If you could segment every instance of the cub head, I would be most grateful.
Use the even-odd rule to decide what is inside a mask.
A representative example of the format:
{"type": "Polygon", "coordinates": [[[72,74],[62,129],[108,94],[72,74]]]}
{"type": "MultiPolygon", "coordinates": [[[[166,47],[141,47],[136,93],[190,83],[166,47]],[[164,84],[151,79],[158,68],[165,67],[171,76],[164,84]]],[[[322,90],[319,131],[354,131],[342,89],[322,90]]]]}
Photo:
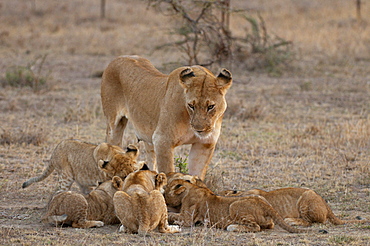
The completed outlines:
{"type": "Polygon", "coordinates": [[[183,197],[187,194],[187,191],[194,185],[189,182],[185,180],[181,179],[176,179],[169,183],[165,188],[164,196],[166,201],[166,204],[171,207],[176,207],[181,206],[183,197]]]}
{"type": "Polygon", "coordinates": [[[182,179],[187,181],[200,187],[207,187],[203,181],[197,176],[193,176],[188,174],[184,174],[179,172],[171,172],[166,174],[167,178],[167,182],[170,183],[174,180],[178,179],[182,179]]]}
{"type": "Polygon", "coordinates": [[[165,174],[164,173],[160,173],[155,176],[155,189],[161,191],[162,195],[164,192],[163,186],[167,185],[167,178],[165,174]]]}
{"type": "Polygon", "coordinates": [[[123,179],[130,173],[135,171],[141,169],[144,164],[143,162],[138,162],[137,159],[139,152],[138,148],[134,145],[129,144],[125,152],[121,147],[103,143],[97,146],[94,151],[94,158],[98,166],[106,173],[109,178],[116,176],[120,177],[123,179]]]}
{"type": "Polygon", "coordinates": [[[235,190],[229,190],[221,191],[219,194],[219,195],[224,196],[229,196],[238,197],[242,196],[259,195],[264,195],[266,192],[262,190],[258,189],[254,189],[245,191],[235,190]]]}
{"type": "Polygon", "coordinates": [[[116,191],[122,190],[123,185],[123,181],[120,177],[116,176],[115,176],[110,180],[106,181],[99,184],[97,188],[94,190],[102,190],[104,191],[111,196],[112,198],[116,191]]]}
{"type": "Polygon", "coordinates": [[[235,190],[223,190],[225,191],[221,191],[219,194],[219,195],[224,196],[241,196],[241,191],[235,190]]]}
{"type": "Polygon", "coordinates": [[[190,118],[190,124],[195,133],[198,137],[205,138],[213,131],[217,123],[220,124],[227,106],[225,98],[225,94],[232,84],[232,74],[227,70],[223,68],[217,77],[216,77],[206,68],[199,66],[193,66],[191,67],[182,68],[182,70],[179,74],[180,84],[184,89],[185,99],[185,106],[190,118]]]}

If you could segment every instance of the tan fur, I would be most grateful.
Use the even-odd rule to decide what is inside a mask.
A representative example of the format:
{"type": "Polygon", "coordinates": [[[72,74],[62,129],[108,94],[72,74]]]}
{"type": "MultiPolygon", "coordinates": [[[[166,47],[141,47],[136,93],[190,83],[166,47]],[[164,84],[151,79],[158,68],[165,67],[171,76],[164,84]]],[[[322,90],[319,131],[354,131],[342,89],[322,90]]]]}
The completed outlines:
{"type": "Polygon", "coordinates": [[[178,179],[182,179],[187,181],[200,187],[207,187],[203,181],[197,176],[189,175],[190,174],[185,174],[178,172],[171,172],[166,174],[168,183],[170,183],[174,180],[178,179]]]}
{"type": "Polygon", "coordinates": [[[267,192],[259,189],[255,189],[247,191],[234,191],[230,190],[221,192],[221,195],[230,196],[238,196],[259,195],[264,197],[285,220],[288,223],[292,225],[309,226],[313,223],[324,223],[328,220],[335,225],[341,225],[347,223],[362,223],[369,222],[366,220],[342,220],[336,217],[331,209],[324,199],[313,190],[305,188],[283,188],[267,192]]]}
{"type": "Polygon", "coordinates": [[[134,233],[145,234],[157,228],[160,233],[172,233],[179,232],[179,228],[175,226],[168,226],[168,220],[167,209],[164,198],[160,190],[168,183],[164,173],[159,174],[153,171],[145,170],[129,174],[123,183],[123,191],[117,192],[114,196],[113,201],[116,213],[122,224],[120,231],[124,231],[134,233]]]}
{"type": "Polygon", "coordinates": [[[117,224],[119,221],[115,214],[113,202],[113,196],[117,190],[122,190],[123,180],[119,177],[115,176],[112,180],[106,181],[98,186],[98,187],[85,196],[79,193],[70,191],[58,192],[53,197],[49,203],[47,212],[42,219],[43,222],[59,224],[72,225],[72,227],[81,228],[100,227],[106,224],[117,224]]]}
{"type": "Polygon", "coordinates": [[[23,183],[22,188],[26,188],[33,183],[41,181],[48,177],[55,169],[59,176],[59,191],[65,191],[69,190],[75,181],[79,186],[84,194],[90,193],[91,188],[96,186],[97,182],[103,182],[110,179],[114,176],[118,176],[124,178],[130,173],[136,170],[139,170],[143,164],[136,161],[139,153],[137,147],[133,145],[129,145],[126,152],[118,146],[114,146],[106,143],[102,143],[98,145],[87,143],[76,140],[65,140],[57,145],[51,157],[49,164],[40,176],[32,178],[23,183]]]}
{"type": "MultiPolygon", "coordinates": [[[[203,181],[198,178],[198,176],[193,176],[188,174],[184,174],[179,172],[171,172],[166,174],[168,183],[170,183],[174,180],[180,179],[185,180],[191,183],[201,187],[207,187],[203,181]]],[[[180,211],[181,206],[174,207],[168,206],[167,207],[168,212],[174,212],[179,213],[180,211]]]]}
{"type": "Polygon", "coordinates": [[[150,169],[166,173],[174,171],[174,148],[184,144],[192,144],[189,156],[189,173],[204,179],[207,167],[212,157],[220,133],[223,115],[226,109],[225,95],[232,83],[231,73],[224,68],[216,78],[208,69],[200,66],[181,67],[173,71],[168,75],[161,73],[146,59],[136,56],[124,56],[117,58],[110,63],[104,72],[101,87],[101,94],[103,110],[107,120],[107,142],[118,146],[122,145],[123,132],[129,119],[132,124],[139,139],[144,141],[147,152],[147,157],[150,169]]]}
{"type": "Polygon", "coordinates": [[[216,195],[210,190],[204,187],[199,187],[184,180],[179,179],[173,181],[166,186],[165,191],[165,195],[166,203],[170,206],[181,206],[180,214],[169,214],[169,220],[185,226],[192,226],[197,222],[201,222],[205,223],[209,226],[225,229],[229,231],[250,232],[257,232],[263,229],[270,229],[274,227],[274,222],[284,229],[290,232],[304,232],[285,223],[283,219],[269,203],[262,196],[234,197],[224,197],[216,195]]]}

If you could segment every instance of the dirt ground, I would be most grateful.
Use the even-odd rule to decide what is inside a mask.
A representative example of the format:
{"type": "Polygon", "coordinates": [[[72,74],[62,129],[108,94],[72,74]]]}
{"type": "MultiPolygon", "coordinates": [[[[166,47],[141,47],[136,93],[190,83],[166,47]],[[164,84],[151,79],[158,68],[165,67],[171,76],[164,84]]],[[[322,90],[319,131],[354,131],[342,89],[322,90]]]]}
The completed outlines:
{"type": "MultiPolygon", "coordinates": [[[[24,189],[20,188],[24,181],[41,173],[57,143],[64,139],[73,138],[100,144],[105,138],[105,121],[100,102],[100,79],[98,75],[114,57],[123,54],[136,54],[146,57],[163,72],[168,73],[171,69],[165,64],[182,61],[179,51],[153,51],[153,44],[167,42],[170,38],[165,34],[172,23],[159,13],[147,8],[145,3],[136,1],[107,1],[107,19],[99,20],[99,2],[72,1],[62,2],[54,0],[44,3],[37,1],[5,0],[0,5],[0,221],[0,245],[362,245],[370,245],[370,224],[351,224],[339,226],[328,224],[317,224],[310,227],[311,233],[291,234],[278,227],[257,233],[232,233],[217,229],[200,227],[184,228],[182,233],[171,235],[155,233],[145,236],[118,233],[119,224],[89,229],[63,228],[42,224],[40,220],[50,196],[55,189],[57,178],[55,174],[43,181],[24,189]],[[26,87],[13,87],[5,85],[6,77],[15,66],[29,67],[37,78],[46,78],[46,85],[37,90],[26,87]],[[319,233],[322,228],[329,233],[319,233]]],[[[302,1],[292,4],[288,1],[251,1],[249,6],[264,15],[270,29],[293,42],[296,50],[295,60],[277,78],[263,70],[247,71],[234,65],[232,70],[234,83],[227,95],[228,109],[225,115],[222,131],[212,162],[207,173],[206,181],[213,190],[259,188],[269,190],[285,187],[307,187],[315,190],[325,198],[337,216],[343,219],[353,219],[357,216],[370,220],[370,17],[363,14],[364,23],[356,25],[352,1],[336,1],[335,14],[331,12],[333,0],[320,5],[320,1],[302,1]]],[[[185,146],[176,150],[176,157],[186,158],[189,148],[185,146]]],[[[135,137],[130,126],[125,136],[127,143],[135,143],[135,137]]],[[[363,13],[369,13],[369,4],[365,2],[363,13]]],[[[235,1],[235,5],[242,6],[244,1],[235,1]]],[[[220,67],[213,67],[212,71],[217,73],[220,67]]],[[[139,159],[145,159],[144,150],[139,159]]]]}

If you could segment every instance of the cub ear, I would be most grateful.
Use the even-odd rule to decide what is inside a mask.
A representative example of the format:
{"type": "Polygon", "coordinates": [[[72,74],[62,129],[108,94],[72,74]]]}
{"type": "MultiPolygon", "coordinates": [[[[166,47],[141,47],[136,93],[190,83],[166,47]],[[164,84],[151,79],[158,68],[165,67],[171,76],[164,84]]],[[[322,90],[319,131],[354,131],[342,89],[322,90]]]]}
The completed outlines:
{"type": "Polygon", "coordinates": [[[138,161],[140,162],[136,162],[132,164],[134,169],[134,171],[145,170],[149,170],[148,166],[146,165],[145,161],[138,161]]]}
{"type": "Polygon", "coordinates": [[[118,190],[122,190],[123,185],[123,181],[120,177],[116,176],[115,175],[112,179],[113,187],[117,189],[118,190]]]}
{"type": "Polygon", "coordinates": [[[135,159],[137,158],[139,154],[139,150],[138,147],[132,144],[129,144],[126,150],[126,154],[131,156],[131,157],[135,159]]]}
{"type": "Polygon", "coordinates": [[[142,164],[142,167],[138,170],[150,170],[146,163],[144,161],[140,161],[142,162],[138,162],[142,164]]]}
{"type": "Polygon", "coordinates": [[[94,150],[93,155],[95,161],[98,162],[98,160],[106,158],[107,154],[108,156],[109,148],[109,144],[105,143],[102,143],[98,145],[97,146],[94,150]]]}
{"type": "Polygon", "coordinates": [[[184,185],[179,184],[175,186],[174,189],[174,193],[175,195],[179,195],[186,191],[186,187],[182,186],[184,185]]]}
{"type": "Polygon", "coordinates": [[[165,174],[164,173],[160,173],[156,175],[155,178],[155,188],[157,189],[162,187],[167,184],[167,178],[165,174]]]}
{"type": "Polygon", "coordinates": [[[126,152],[132,152],[130,151],[134,152],[137,152],[138,151],[138,147],[132,144],[129,144],[127,147],[126,152]]]}
{"type": "Polygon", "coordinates": [[[216,81],[217,86],[225,90],[226,90],[231,86],[232,82],[232,76],[231,72],[224,68],[222,68],[218,76],[217,77],[217,83],[216,81]]]}
{"type": "Polygon", "coordinates": [[[182,87],[186,89],[187,88],[190,86],[191,86],[191,78],[194,77],[195,77],[195,75],[193,71],[190,67],[186,67],[188,68],[185,68],[181,71],[179,76],[180,78],[180,83],[182,86],[182,87]]]}
{"type": "Polygon", "coordinates": [[[109,163],[109,161],[105,161],[101,159],[98,161],[98,166],[102,169],[106,169],[106,168],[109,163]]]}

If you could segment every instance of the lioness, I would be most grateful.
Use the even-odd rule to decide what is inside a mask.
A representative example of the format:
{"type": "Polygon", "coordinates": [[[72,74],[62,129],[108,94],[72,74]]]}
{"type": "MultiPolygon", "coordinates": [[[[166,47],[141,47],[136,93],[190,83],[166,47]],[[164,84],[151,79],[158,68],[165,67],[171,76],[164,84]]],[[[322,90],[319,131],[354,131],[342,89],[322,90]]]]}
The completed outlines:
{"type": "Polygon", "coordinates": [[[288,223],[292,225],[309,226],[313,223],[324,223],[328,220],[335,225],[341,225],[347,223],[362,223],[369,222],[366,220],[342,220],[336,217],[331,209],[324,199],[313,190],[305,188],[283,188],[267,192],[263,190],[257,189],[246,191],[236,191],[230,190],[221,192],[221,195],[230,196],[238,196],[259,195],[264,197],[284,219],[288,223]]]}
{"type": "Polygon", "coordinates": [[[129,119],[131,121],[138,139],[143,140],[147,151],[147,160],[151,170],[168,173],[174,171],[174,148],[184,144],[192,144],[189,156],[189,174],[197,175],[204,181],[207,167],[212,157],[220,133],[223,116],[227,106],[225,99],[225,95],[232,83],[232,74],[224,68],[216,78],[209,70],[201,66],[181,67],[176,69],[167,75],[160,72],[146,59],[136,56],[121,56],[112,61],[104,71],[101,86],[101,95],[103,110],[107,120],[107,142],[115,145],[122,146],[123,132],[129,119]]]}
{"type": "Polygon", "coordinates": [[[167,183],[166,177],[164,173],[159,174],[154,171],[145,170],[132,173],[127,176],[123,185],[123,191],[117,192],[114,196],[113,201],[116,213],[122,224],[120,231],[123,231],[133,233],[145,234],[157,228],[160,233],[174,233],[180,231],[178,226],[169,226],[168,223],[167,207],[162,193],[160,192],[167,183]]]}
{"type": "Polygon", "coordinates": [[[23,183],[22,188],[26,188],[33,183],[41,181],[50,175],[55,169],[58,173],[59,177],[59,191],[66,191],[70,189],[74,181],[78,184],[84,194],[90,193],[91,187],[95,187],[97,182],[103,182],[110,179],[114,176],[118,176],[124,178],[130,173],[136,170],[139,170],[144,163],[136,161],[139,154],[138,148],[133,145],[128,145],[126,152],[118,146],[114,146],[106,143],[102,143],[98,145],[87,143],[77,140],[65,140],[57,145],[50,159],[49,165],[46,167],[41,175],[30,179],[23,183]]]}
{"type": "Polygon", "coordinates": [[[257,232],[263,229],[272,229],[274,226],[274,222],[284,229],[290,232],[302,232],[305,231],[288,225],[276,211],[263,197],[254,195],[246,197],[225,197],[216,195],[210,190],[204,187],[200,187],[185,180],[179,179],[173,181],[166,186],[164,195],[167,205],[175,207],[181,206],[179,214],[173,213],[169,214],[169,220],[184,226],[191,226],[198,222],[209,223],[208,226],[213,226],[231,231],[248,232],[257,232]]]}
{"type": "Polygon", "coordinates": [[[60,224],[72,225],[72,227],[81,228],[100,227],[106,224],[115,224],[119,223],[119,219],[116,217],[113,202],[113,196],[117,190],[122,189],[123,182],[120,177],[114,176],[112,180],[106,181],[102,183],[95,189],[85,196],[76,192],[69,191],[59,192],[52,198],[48,205],[47,213],[43,216],[42,221],[44,222],[60,224]]]}

